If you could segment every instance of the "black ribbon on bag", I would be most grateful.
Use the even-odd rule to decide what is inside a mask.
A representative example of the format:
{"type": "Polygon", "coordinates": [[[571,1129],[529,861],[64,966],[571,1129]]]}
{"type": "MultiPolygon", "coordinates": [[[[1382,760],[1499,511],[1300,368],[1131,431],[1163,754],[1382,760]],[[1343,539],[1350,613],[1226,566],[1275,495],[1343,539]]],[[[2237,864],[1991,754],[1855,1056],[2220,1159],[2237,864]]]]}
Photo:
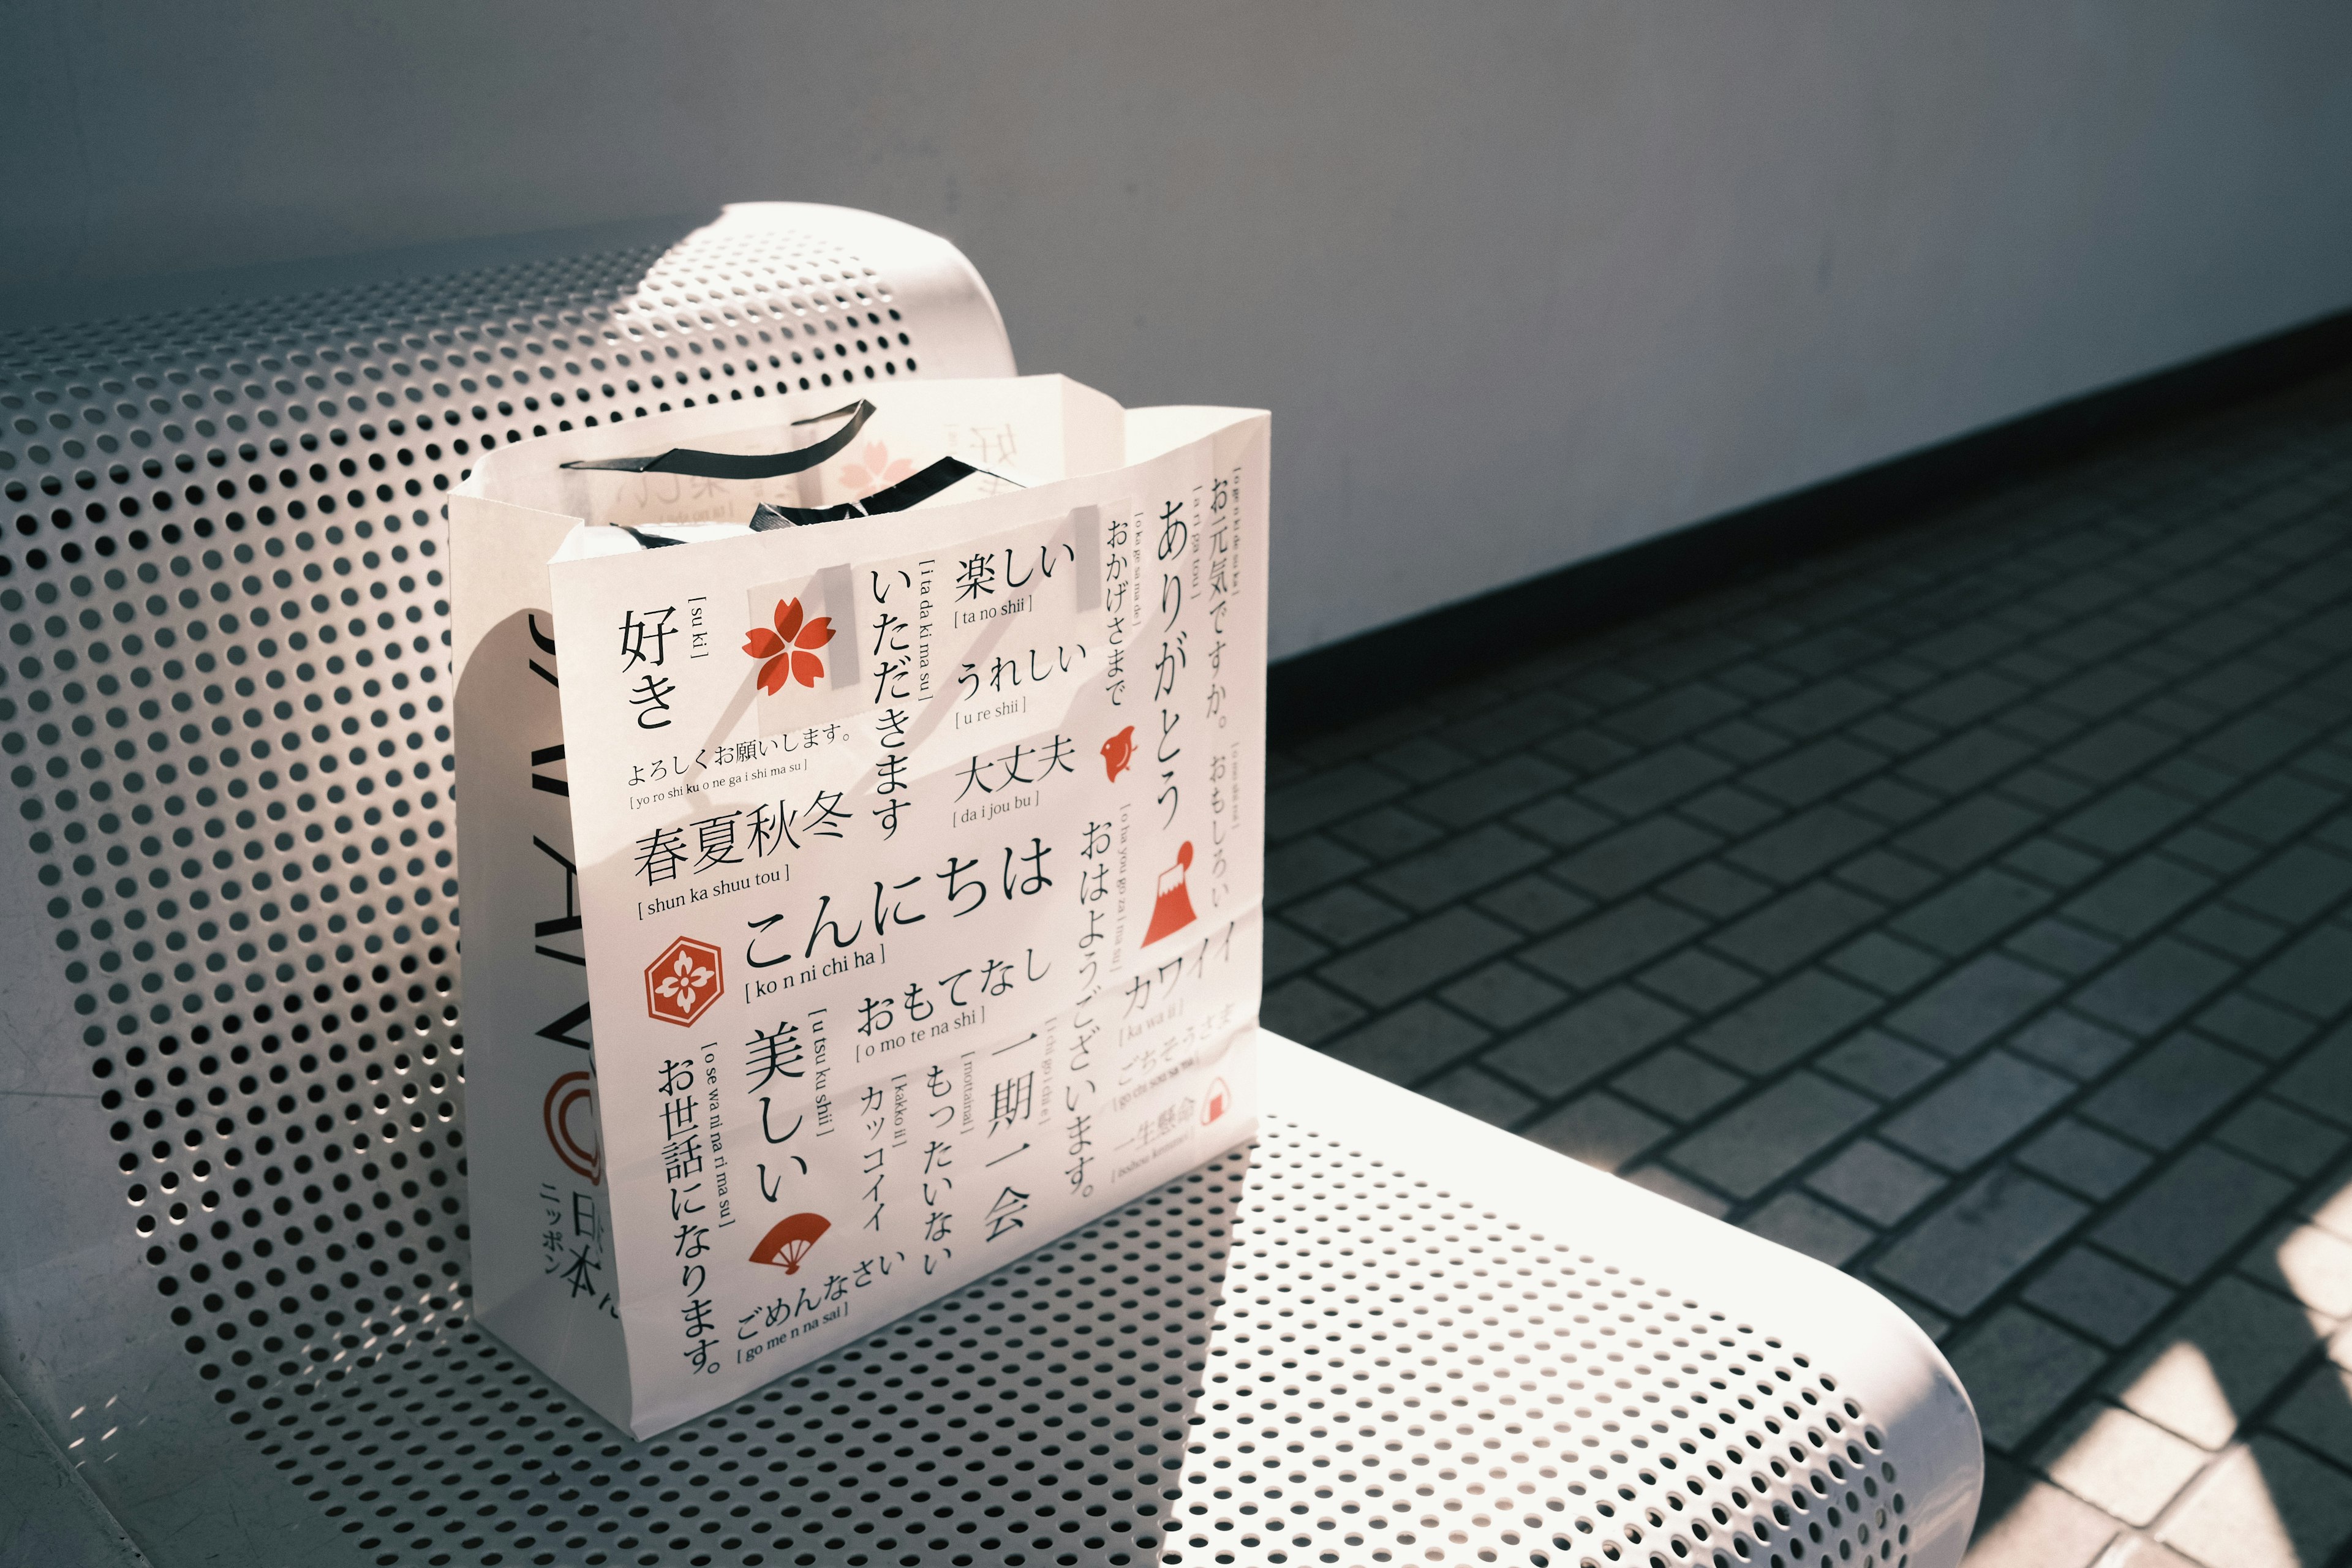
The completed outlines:
{"type": "Polygon", "coordinates": [[[887,514],[909,509],[982,470],[954,457],[941,458],[908,478],[858,500],[823,508],[785,507],[763,502],[757,507],[749,523],[751,529],[761,531],[887,514]]]}
{"type": "MultiPolygon", "coordinates": [[[[784,507],[761,502],[749,522],[755,532],[891,514],[909,509],[976,473],[989,473],[995,478],[1005,478],[951,457],[941,458],[908,478],[859,500],[822,508],[784,507]]],[[[668,547],[688,542],[648,533],[634,526],[623,529],[646,548],[668,547]]]]}
{"type": "Polygon", "coordinates": [[[844,451],[877,409],[863,398],[853,405],[793,422],[793,427],[846,416],[848,421],[839,431],[808,447],[776,454],[728,454],[677,447],[652,457],[572,460],[560,465],[566,469],[675,475],[726,480],[751,480],[781,477],[804,471],[844,451]]]}

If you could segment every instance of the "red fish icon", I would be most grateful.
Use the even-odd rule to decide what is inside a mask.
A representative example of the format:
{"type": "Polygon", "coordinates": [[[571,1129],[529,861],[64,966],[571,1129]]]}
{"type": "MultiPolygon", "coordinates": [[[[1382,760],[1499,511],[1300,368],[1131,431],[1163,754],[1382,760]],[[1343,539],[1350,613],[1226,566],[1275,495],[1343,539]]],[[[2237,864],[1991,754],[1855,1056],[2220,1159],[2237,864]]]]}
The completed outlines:
{"type": "Polygon", "coordinates": [[[1134,750],[1133,726],[1129,725],[1105,742],[1099,749],[1105,763],[1108,782],[1116,782],[1120,774],[1129,767],[1134,750]]]}

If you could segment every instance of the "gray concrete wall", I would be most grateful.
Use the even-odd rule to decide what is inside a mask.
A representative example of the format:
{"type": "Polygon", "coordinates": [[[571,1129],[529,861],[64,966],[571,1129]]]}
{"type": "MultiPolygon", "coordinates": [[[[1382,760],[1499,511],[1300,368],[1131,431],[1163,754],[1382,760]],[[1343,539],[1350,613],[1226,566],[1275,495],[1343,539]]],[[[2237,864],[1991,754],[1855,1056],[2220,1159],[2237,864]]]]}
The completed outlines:
{"type": "Polygon", "coordinates": [[[162,5],[0,0],[0,288],[210,268],[664,214],[759,196],[831,201],[880,209],[953,237],[992,280],[1024,367],[1066,370],[1127,400],[1260,403],[1276,411],[1276,651],[1289,652],[1460,598],[2077,394],[2352,305],[2352,13],[2336,0],[2230,6],[2180,0],[1989,0],[1969,6],[1840,0],[1258,4],[814,5],[423,0],[365,8],[278,0],[162,5]]]}

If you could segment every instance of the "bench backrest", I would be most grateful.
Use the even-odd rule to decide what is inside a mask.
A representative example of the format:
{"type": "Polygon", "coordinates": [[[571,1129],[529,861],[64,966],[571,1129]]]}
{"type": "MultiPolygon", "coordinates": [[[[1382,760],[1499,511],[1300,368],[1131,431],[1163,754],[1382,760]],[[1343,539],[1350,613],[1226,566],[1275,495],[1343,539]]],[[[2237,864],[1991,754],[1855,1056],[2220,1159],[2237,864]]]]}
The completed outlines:
{"type": "Polygon", "coordinates": [[[459,994],[443,499],[480,453],[545,433],[716,401],[774,400],[812,414],[902,376],[1013,374],[1001,319],[970,263],[937,237],[846,209],[762,204],[656,245],[0,335],[0,768],[11,829],[1,837],[0,1019],[0,1340],[11,1381],[101,1492],[150,1521],[186,1460],[189,1421],[222,1442],[299,1387],[378,1361],[448,1314],[464,1271],[464,1016],[459,994]]]}

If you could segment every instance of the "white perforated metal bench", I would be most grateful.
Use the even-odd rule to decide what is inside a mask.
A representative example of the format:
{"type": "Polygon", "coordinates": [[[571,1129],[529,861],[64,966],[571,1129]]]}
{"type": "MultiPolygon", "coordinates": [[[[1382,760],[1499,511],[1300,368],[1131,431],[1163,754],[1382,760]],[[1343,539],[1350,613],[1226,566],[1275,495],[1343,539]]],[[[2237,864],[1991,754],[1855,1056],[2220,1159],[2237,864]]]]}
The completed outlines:
{"type": "Polygon", "coordinates": [[[1947,1364],[1898,1310],[1843,1275],[1269,1037],[1262,1140],[835,1356],[648,1442],[615,1432],[468,1321],[463,1080],[439,498],[479,451],[567,425],[720,398],[835,407],[841,384],[1012,371],[997,312],[969,263],[933,236],[845,209],[758,205],[660,240],[503,250],[498,263],[210,304],[0,333],[1,763],[14,826],[0,851],[0,1563],[661,1564],[1107,1563],[1955,1564],[1982,1477],[1974,1418],[1947,1364]]]}

